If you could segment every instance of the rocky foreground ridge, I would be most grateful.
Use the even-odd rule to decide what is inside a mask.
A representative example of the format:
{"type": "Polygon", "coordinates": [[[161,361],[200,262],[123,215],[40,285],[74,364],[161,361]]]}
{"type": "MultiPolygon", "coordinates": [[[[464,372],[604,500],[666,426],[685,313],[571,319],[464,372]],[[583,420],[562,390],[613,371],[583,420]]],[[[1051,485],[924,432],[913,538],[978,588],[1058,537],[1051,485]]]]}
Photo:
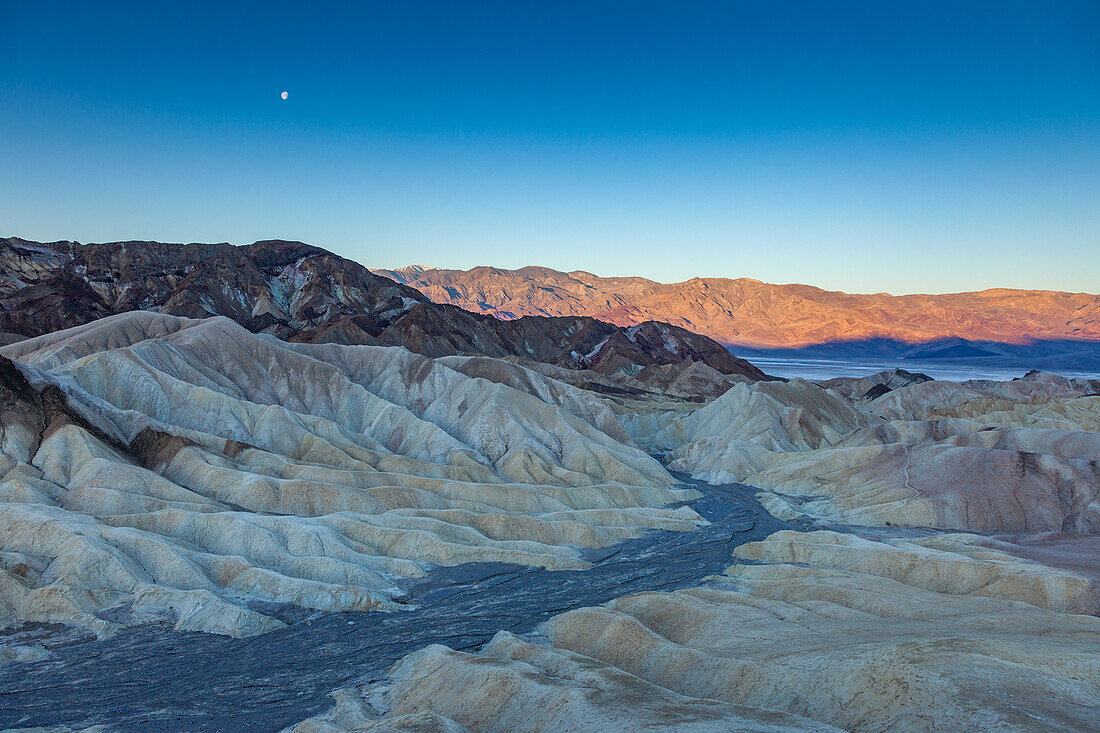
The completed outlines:
{"type": "Polygon", "coordinates": [[[394,270],[374,270],[423,292],[434,301],[507,318],[530,316],[589,316],[624,326],[654,319],[685,328],[731,346],[776,349],[802,348],[821,344],[885,340],[910,345],[958,338],[976,342],[1018,343],[1030,339],[1057,341],[1100,341],[1100,294],[1001,289],[941,295],[848,294],[799,284],[777,285],[750,279],[698,278],[670,285],[638,277],[601,277],[582,271],[566,273],[538,266],[511,270],[481,266],[467,271],[414,266],[394,270]]]}
{"type": "Polygon", "coordinates": [[[1048,610],[1042,589],[1027,591],[1029,575],[1044,568],[998,551],[995,544],[973,536],[950,536],[931,541],[870,542],[845,534],[782,532],[735,550],[736,564],[703,586],[667,593],[642,593],[559,615],[541,627],[543,637],[533,642],[503,631],[475,654],[433,645],[404,658],[391,669],[386,684],[339,691],[333,711],[295,726],[294,733],[361,731],[653,730],[658,731],[933,731],[937,730],[1082,731],[1096,728],[1100,663],[1100,618],[1048,610]],[[985,593],[972,593],[985,582],[985,593]]]}
{"type": "Polygon", "coordinates": [[[462,373],[448,365],[401,349],[283,342],[250,332],[227,318],[190,319],[137,311],[13,344],[0,350],[0,627],[28,621],[66,623],[103,637],[126,625],[169,620],[177,630],[198,630],[239,636],[259,633],[282,624],[256,607],[256,600],[330,611],[399,608],[398,579],[422,577],[430,565],[497,560],[547,568],[584,568],[578,547],[603,547],[652,527],[689,530],[702,520],[691,510],[661,508],[688,496],[656,461],[632,445],[606,402],[565,384],[531,374],[526,391],[462,373]]]}

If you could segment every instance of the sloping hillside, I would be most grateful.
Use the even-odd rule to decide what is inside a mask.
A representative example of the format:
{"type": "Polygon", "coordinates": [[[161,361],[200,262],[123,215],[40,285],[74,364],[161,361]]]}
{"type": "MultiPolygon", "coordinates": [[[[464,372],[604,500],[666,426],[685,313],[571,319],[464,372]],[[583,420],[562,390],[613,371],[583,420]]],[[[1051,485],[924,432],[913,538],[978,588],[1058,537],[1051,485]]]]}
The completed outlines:
{"type": "Polygon", "coordinates": [[[7,342],[81,325],[103,317],[140,309],[189,318],[225,316],[255,333],[267,333],[287,341],[357,345],[402,346],[428,357],[462,354],[520,357],[574,369],[592,369],[605,373],[692,361],[705,363],[724,374],[758,380],[764,374],[712,340],[666,324],[646,323],[623,329],[589,317],[537,317],[505,321],[452,306],[435,304],[417,290],[373,273],[359,264],[301,242],[265,241],[239,247],[226,244],[166,244],[154,242],[122,242],[84,245],[73,242],[37,243],[19,239],[0,239],[0,330],[7,342]]]}
{"type": "Polygon", "coordinates": [[[797,284],[773,285],[750,279],[698,278],[668,285],[637,277],[604,278],[582,271],[566,273],[542,267],[526,267],[515,271],[481,266],[467,271],[416,267],[374,271],[414,287],[438,303],[449,303],[472,311],[512,318],[531,315],[560,316],[589,316],[624,326],[655,319],[709,336],[726,345],[761,348],[798,348],[834,342],[862,342],[874,339],[910,344],[961,338],[969,341],[1015,343],[1033,339],[1060,341],[1100,341],[1100,294],[1000,289],[943,295],[850,294],[797,284]]]}

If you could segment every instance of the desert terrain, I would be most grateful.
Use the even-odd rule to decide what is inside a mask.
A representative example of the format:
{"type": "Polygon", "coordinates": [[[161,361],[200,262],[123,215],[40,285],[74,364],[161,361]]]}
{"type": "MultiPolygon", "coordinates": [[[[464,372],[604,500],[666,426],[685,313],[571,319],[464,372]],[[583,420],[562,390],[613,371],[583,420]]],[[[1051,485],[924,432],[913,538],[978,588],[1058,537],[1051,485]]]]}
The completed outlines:
{"type": "Polygon", "coordinates": [[[621,327],[578,316],[504,320],[431,303],[415,290],[305,246],[162,245],[133,259],[134,245],[34,245],[7,239],[7,344],[0,351],[0,725],[13,729],[386,731],[701,730],[1090,730],[1100,720],[1100,381],[1032,371],[1007,380],[945,381],[903,369],[815,382],[773,378],[706,338],[657,321],[621,327]],[[72,321],[31,330],[32,314],[64,301],[72,321]],[[187,267],[208,275],[187,282],[187,267]]]}

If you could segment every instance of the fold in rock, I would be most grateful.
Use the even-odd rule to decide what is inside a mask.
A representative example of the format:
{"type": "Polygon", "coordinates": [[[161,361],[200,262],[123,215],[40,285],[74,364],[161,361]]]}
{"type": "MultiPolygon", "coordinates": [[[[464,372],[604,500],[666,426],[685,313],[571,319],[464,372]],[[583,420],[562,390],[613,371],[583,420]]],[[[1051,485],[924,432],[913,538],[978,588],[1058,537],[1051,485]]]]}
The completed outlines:
{"type": "Polygon", "coordinates": [[[734,565],[710,585],[673,592],[640,593],[556,616],[542,626],[549,648],[501,632],[476,655],[433,646],[408,655],[390,670],[387,687],[341,691],[334,711],[293,728],[295,732],[399,729],[410,719],[431,720],[426,730],[449,730],[452,724],[476,731],[611,730],[615,729],[929,731],[952,729],[1015,731],[1096,729],[1100,716],[1100,618],[1063,612],[1097,611],[1096,582],[1087,576],[1016,557],[1017,544],[965,534],[877,542],[839,533],[781,531],[738,548],[735,555],[755,563],[734,565]]]}
{"type": "Polygon", "coordinates": [[[691,530],[703,521],[691,510],[661,508],[690,497],[653,458],[607,433],[613,413],[599,398],[511,364],[500,367],[528,385],[527,391],[466,374],[400,348],[291,344],[252,334],[226,318],[191,320],[137,311],[5,347],[3,382],[0,503],[0,625],[32,621],[72,623],[102,635],[112,633],[121,618],[173,618],[176,628],[248,636],[282,624],[252,608],[250,601],[278,602],[327,611],[393,609],[401,598],[400,579],[422,577],[432,566],[494,560],[550,569],[584,569],[579,547],[606,546],[651,528],[691,530]],[[131,604],[134,612],[114,615],[111,609],[131,604]]]}

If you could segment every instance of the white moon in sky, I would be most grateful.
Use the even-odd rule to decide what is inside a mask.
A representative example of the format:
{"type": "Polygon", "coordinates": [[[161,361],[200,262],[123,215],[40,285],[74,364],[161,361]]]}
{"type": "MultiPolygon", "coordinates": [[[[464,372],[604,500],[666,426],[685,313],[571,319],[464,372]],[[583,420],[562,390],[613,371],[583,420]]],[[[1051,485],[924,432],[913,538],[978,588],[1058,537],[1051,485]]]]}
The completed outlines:
{"type": "Polygon", "coordinates": [[[287,91],[283,91],[281,94],[281,98],[284,100],[287,100],[288,98],[288,93],[287,91]]]}

